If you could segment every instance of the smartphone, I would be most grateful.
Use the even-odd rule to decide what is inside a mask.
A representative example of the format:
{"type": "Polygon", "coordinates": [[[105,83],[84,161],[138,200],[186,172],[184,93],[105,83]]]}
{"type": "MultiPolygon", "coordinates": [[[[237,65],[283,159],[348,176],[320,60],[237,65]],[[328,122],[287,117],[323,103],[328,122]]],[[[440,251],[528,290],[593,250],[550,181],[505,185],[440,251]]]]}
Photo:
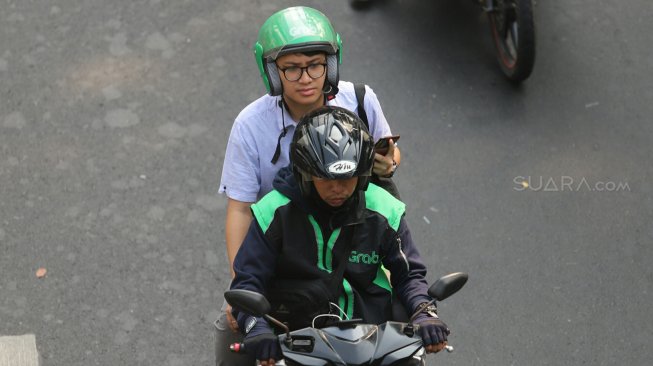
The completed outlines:
{"type": "Polygon", "coordinates": [[[395,143],[399,140],[400,136],[398,135],[393,135],[395,136],[390,136],[384,137],[378,140],[375,144],[374,148],[375,152],[380,154],[383,155],[387,154],[387,152],[389,148],[389,140],[392,139],[395,143]]]}

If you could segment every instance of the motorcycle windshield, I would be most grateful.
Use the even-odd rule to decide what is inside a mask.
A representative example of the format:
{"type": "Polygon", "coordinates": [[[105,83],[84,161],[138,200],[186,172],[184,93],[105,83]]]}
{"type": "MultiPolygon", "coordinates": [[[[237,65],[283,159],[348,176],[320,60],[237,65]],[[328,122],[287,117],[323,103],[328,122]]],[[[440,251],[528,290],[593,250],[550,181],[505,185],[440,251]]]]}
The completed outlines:
{"type": "MultiPolygon", "coordinates": [[[[345,328],[331,327],[321,329],[307,328],[292,332],[292,337],[304,346],[282,347],[285,358],[303,365],[356,365],[367,364],[373,361],[384,360],[381,364],[385,365],[410,357],[421,348],[421,339],[417,336],[408,338],[403,332],[405,324],[396,322],[388,322],[378,326],[366,324],[359,324],[345,328]],[[309,342],[311,346],[306,346],[309,342]]],[[[286,336],[280,336],[282,343],[286,336]]]]}
{"type": "Polygon", "coordinates": [[[321,329],[305,328],[290,333],[294,343],[289,347],[284,342],[286,338],[283,334],[280,338],[284,358],[302,365],[355,365],[368,363],[374,355],[378,338],[378,329],[377,325],[360,324],[346,328],[330,327],[321,329]],[[297,343],[302,343],[302,346],[297,346],[297,343]]]}
{"type": "Polygon", "coordinates": [[[378,325],[360,324],[349,328],[342,329],[335,327],[324,328],[322,331],[328,342],[344,363],[348,365],[359,365],[369,362],[374,356],[379,338],[378,325]]]}

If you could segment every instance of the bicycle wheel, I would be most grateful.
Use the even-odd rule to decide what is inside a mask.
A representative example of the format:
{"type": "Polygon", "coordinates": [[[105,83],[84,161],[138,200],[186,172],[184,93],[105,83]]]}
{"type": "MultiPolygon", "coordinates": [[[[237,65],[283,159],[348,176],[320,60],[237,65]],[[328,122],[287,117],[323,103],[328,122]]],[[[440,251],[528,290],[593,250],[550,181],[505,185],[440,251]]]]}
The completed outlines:
{"type": "Polygon", "coordinates": [[[533,18],[532,0],[493,0],[494,6],[488,10],[489,21],[500,67],[508,79],[514,82],[520,82],[529,77],[533,69],[535,58],[535,30],[533,18]]]}

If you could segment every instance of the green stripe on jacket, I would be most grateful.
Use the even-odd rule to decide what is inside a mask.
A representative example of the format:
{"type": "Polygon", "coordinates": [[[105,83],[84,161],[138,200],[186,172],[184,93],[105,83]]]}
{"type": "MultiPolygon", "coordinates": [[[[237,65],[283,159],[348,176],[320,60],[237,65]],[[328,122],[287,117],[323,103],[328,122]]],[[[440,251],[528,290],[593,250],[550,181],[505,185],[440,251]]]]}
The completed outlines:
{"type": "Polygon", "coordinates": [[[273,221],[274,215],[277,209],[289,203],[290,199],[279,192],[274,190],[267,194],[259,201],[251,206],[251,210],[261,229],[265,233],[273,221]]]}
{"type": "Polygon", "coordinates": [[[396,231],[398,231],[401,219],[405,212],[405,204],[380,187],[371,183],[370,183],[365,194],[366,206],[367,209],[377,212],[386,218],[390,226],[396,231]]]}

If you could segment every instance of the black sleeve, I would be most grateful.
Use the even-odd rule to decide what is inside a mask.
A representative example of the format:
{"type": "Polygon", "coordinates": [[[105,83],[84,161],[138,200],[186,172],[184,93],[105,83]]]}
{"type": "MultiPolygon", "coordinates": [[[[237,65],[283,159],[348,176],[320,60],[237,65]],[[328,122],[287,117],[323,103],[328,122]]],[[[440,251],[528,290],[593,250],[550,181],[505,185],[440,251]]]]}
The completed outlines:
{"type": "Polygon", "coordinates": [[[253,220],[246,236],[234,260],[234,269],[235,275],[230,288],[233,289],[244,289],[264,294],[269,280],[273,275],[276,269],[276,264],[279,253],[279,249],[272,243],[268,239],[261,229],[256,220],[253,220]]]}
{"type": "Polygon", "coordinates": [[[427,269],[423,262],[418,250],[413,241],[411,235],[404,218],[402,217],[398,231],[390,230],[391,234],[387,244],[387,253],[382,264],[391,272],[391,283],[399,298],[409,312],[413,312],[420,303],[429,301],[432,299],[427,295],[428,285],[426,278],[427,269]]]}

